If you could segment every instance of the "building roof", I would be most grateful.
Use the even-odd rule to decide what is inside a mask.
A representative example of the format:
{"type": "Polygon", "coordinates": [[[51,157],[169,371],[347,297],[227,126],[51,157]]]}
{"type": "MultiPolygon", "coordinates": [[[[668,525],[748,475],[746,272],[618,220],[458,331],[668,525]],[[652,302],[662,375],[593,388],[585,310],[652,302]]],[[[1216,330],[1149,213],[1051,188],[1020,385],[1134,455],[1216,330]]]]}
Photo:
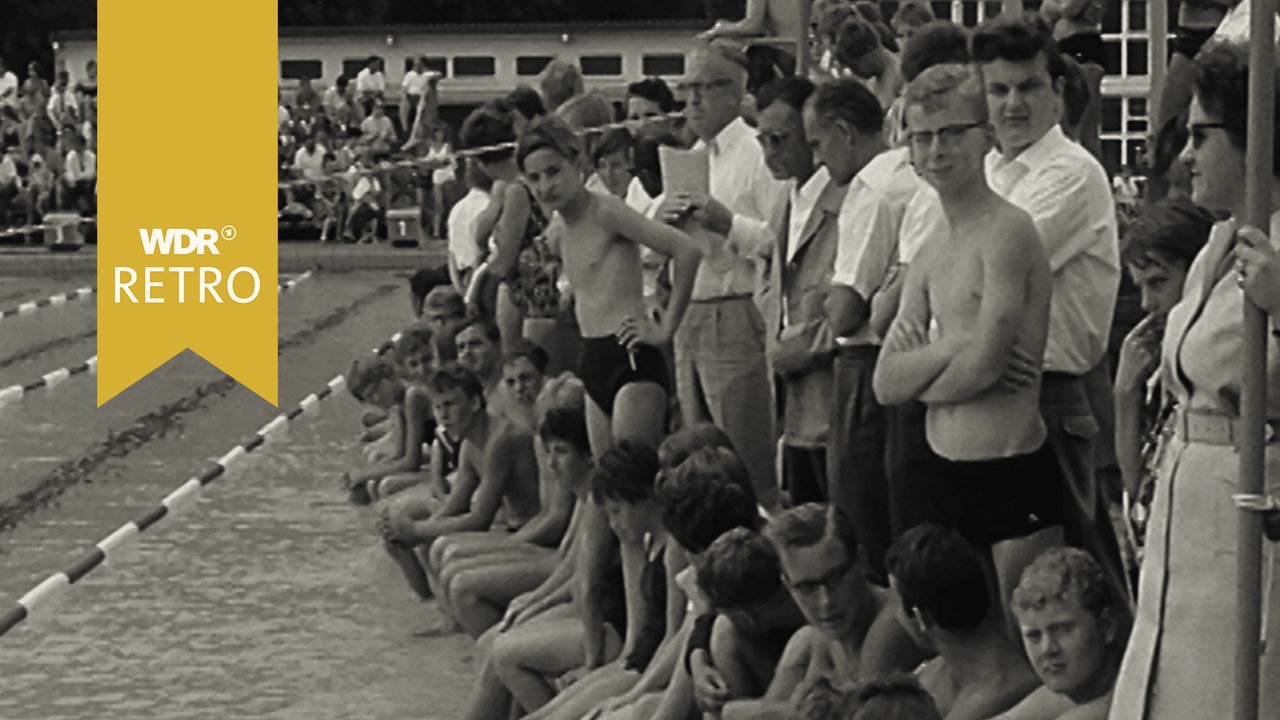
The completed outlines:
{"type": "MultiPolygon", "coordinates": [[[[444,23],[358,26],[309,26],[279,27],[279,38],[303,38],[370,35],[384,36],[390,34],[485,34],[536,34],[554,32],[606,32],[659,31],[685,31],[694,32],[705,29],[709,25],[707,20],[639,20],[617,21],[574,21],[554,22],[444,23]]],[[[96,41],[96,30],[74,30],[52,32],[51,41],[96,41]]]]}

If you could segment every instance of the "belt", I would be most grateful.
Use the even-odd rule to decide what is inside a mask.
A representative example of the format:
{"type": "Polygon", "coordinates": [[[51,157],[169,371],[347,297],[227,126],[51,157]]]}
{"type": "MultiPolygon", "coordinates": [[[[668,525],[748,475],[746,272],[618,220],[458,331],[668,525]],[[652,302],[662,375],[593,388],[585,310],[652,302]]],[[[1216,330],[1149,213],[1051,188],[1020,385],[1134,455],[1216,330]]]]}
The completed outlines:
{"type": "Polygon", "coordinates": [[[842,344],[837,340],[835,351],[837,356],[844,357],[862,357],[874,359],[878,357],[881,348],[879,345],[863,344],[842,344]]]}
{"type": "Polygon", "coordinates": [[[746,294],[740,294],[719,296],[704,298],[694,298],[690,300],[691,303],[702,304],[708,304],[733,301],[742,300],[749,300],[753,299],[753,295],[748,293],[746,294]]]}
{"type": "Polygon", "coordinates": [[[1059,385],[1082,380],[1083,376],[1059,371],[1044,371],[1041,376],[1043,384],[1055,383],[1059,385]]]}
{"type": "MultiPolygon", "coordinates": [[[[1222,446],[1236,446],[1245,433],[1241,418],[1236,416],[1193,411],[1183,411],[1176,416],[1176,426],[1179,436],[1186,441],[1222,446]]],[[[1267,420],[1266,425],[1264,442],[1268,444],[1280,442],[1280,420],[1267,420]]]]}

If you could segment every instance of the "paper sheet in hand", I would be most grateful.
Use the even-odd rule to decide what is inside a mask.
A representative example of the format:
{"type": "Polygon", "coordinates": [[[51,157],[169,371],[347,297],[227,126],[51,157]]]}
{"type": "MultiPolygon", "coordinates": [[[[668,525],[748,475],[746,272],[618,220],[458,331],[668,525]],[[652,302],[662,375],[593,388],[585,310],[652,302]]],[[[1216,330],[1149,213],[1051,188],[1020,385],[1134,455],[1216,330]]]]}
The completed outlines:
{"type": "Polygon", "coordinates": [[[709,195],[709,155],[705,148],[694,150],[683,150],[660,145],[659,156],[664,193],[668,195],[677,194],[709,195]]]}

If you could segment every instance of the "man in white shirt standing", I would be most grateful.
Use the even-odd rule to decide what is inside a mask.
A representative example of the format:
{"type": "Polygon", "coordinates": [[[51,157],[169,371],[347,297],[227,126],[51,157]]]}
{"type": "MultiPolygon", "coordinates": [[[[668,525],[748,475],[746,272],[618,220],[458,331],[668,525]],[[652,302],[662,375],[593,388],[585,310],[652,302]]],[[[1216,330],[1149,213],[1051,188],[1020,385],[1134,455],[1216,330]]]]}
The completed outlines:
{"type": "Polygon", "coordinates": [[[69,74],[65,71],[59,71],[52,94],[48,101],[46,109],[49,116],[56,128],[61,128],[68,124],[74,124],[79,118],[79,105],[74,93],[70,87],[69,74]]]}
{"type": "Polygon", "coordinates": [[[1048,426],[1050,441],[1064,472],[1065,531],[1069,543],[1084,546],[1101,561],[1117,591],[1124,592],[1126,586],[1107,506],[1118,489],[1100,487],[1095,472],[1099,447],[1104,451],[1111,404],[1105,355],[1120,281],[1120,265],[1114,201],[1105,170],[1087,150],[1067,138],[1060,127],[1065,68],[1051,34],[1026,19],[1002,17],[980,26],[971,40],[974,59],[980,64],[990,112],[999,147],[986,157],[987,175],[994,190],[1030,214],[1044,245],[1050,267],[1052,286],[1048,339],[1044,358],[1041,409],[1048,426]]]}
{"type": "Polygon", "coordinates": [[[774,239],[767,220],[787,196],[787,185],[771,177],[751,128],[739,116],[747,78],[745,54],[724,40],[697,47],[692,55],[689,75],[679,88],[687,103],[685,112],[689,125],[699,139],[694,149],[706,148],[710,157],[710,194],[703,197],[669,193],[657,208],[656,217],[691,232],[705,232],[710,236],[712,252],[703,259],[696,277],[692,301],[674,340],[678,398],[687,424],[710,420],[724,429],[750,469],[758,499],[768,507],[777,507],[780,498],[774,470],[775,435],[769,370],[765,354],[763,317],[752,297],[758,288],[756,264],[771,250],[774,239]]]}
{"type": "Polygon", "coordinates": [[[886,415],[870,387],[882,339],[869,324],[871,299],[885,285],[898,259],[898,241],[906,206],[920,185],[906,148],[889,149],[884,130],[884,109],[872,91],[855,78],[831,81],[820,87],[806,108],[806,129],[819,159],[831,173],[832,181],[849,187],[838,214],[839,237],[826,304],[826,321],[835,339],[836,354],[830,416],[831,432],[827,455],[830,501],[849,515],[866,556],[870,577],[881,586],[888,586],[883,559],[891,543],[890,494],[885,465],[886,415]]]}
{"type": "Polygon", "coordinates": [[[19,81],[16,75],[7,68],[4,58],[0,58],[0,105],[17,106],[18,102],[19,81]]]}
{"type": "Polygon", "coordinates": [[[493,182],[472,158],[465,162],[464,177],[469,189],[467,194],[452,207],[447,218],[448,240],[448,265],[451,282],[459,294],[465,294],[470,284],[472,272],[479,263],[483,247],[487,251],[487,239],[477,238],[477,220],[490,201],[490,192],[493,182]]]}
{"type": "Polygon", "coordinates": [[[777,179],[791,181],[790,197],[777,218],[769,287],[775,301],[768,305],[769,356],[774,373],[778,376],[783,412],[782,481],[793,507],[810,502],[825,502],[828,494],[828,440],[834,345],[823,315],[823,301],[830,278],[837,241],[837,216],[847,186],[833,181],[826,167],[816,167],[803,124],[803,108],[815,89],[811,80],[788,76],[768,84],[757,94],[758,134],[766,165],[777,179]]]}
{"type": "Polygon", "coordinates": [[[418,112],[418,108],[425,94],[432,75],[427,69],[425,56],[415,58],[412,68],[403,76],[402,85],[405,102],[400,105],[400,117],[401,125],[406,131],[410,131],[418,112]]]}
{"type": "Polygon", "coordinates": [[[386,89],[386,82],[382,67],[382,60],[376,56],[370,56],[366,62],[365,67],[360,70],[356,77],[356,94],[366,116],[372,114],[375,103],[379,101],[384,97],[386,89]]]}

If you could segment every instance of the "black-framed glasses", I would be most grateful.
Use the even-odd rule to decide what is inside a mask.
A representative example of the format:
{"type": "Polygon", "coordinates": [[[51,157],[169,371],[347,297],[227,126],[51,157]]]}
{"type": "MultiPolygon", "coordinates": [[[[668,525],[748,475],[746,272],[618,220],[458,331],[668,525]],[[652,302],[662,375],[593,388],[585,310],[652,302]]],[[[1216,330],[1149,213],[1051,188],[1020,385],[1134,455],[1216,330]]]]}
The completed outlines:
{"type": "Polygon", "coordinates": [[[1193,148],[1198,148],[1206,141],[1207,137],[1204,131],[1212,129],[1225,129],[1225,124],[1221,122],[1208,122],[1204,123],[1189,123],[1188,128],[1193,148]]]}
{"type": "Polygon", "coordinates": [[[920,147],[928,147],[932,145],[935,139],[941,140],[944,145],[954,144],[967,132],[972,129],[983,127],[988,123],[985,122],[973,122],[948,125],[933,130],[915,131],[908,133],[907,138],[914,145],[920,147]]]}

